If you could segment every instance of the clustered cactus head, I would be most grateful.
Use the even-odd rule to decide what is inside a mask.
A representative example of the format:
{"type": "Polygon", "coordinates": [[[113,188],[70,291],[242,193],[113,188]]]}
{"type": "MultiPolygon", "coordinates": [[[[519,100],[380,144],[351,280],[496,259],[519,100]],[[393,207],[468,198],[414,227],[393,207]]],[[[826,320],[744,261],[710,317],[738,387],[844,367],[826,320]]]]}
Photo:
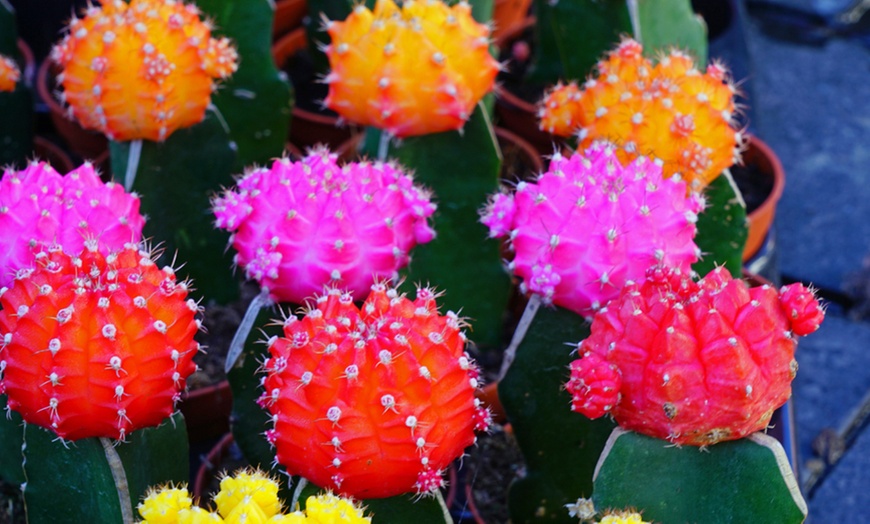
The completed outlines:
{"type": "Polygon", "coordinates": [[[0,92],[9,92],[14,91],[17,83],[20,78],[20,71],[15,61],[7,56],[0,55],[0,92]]]}
{"type": "Polygon", "coordinates": [[[581,149],[596,141],[602,140],[614,143],[623,162],[643,154],[663,161],[665,176],[677,174],[689,182],[692,189],[701,189],[739,159],[742,138],[735,117],[735,88],[722,64],[711,64],[704,74],[698,70],[689,56],[676,50],[663,55],[655,65],[643,57],[641,44],[626,38],[597,66],[598,74],[580,87],[575,83],[555,86],[545,97],[540,107],[541,129],[562,136],[578,135],[581,149]]]}
{"type": "Polygon", "coordinates": [[[237,69],[237,52],[226,38],[215,39],[211,35],[211,23],[201,21],[196,5],[174,0],[106,0],[101,7],[90,6],[82,18],[74,17],[69,24],[69,32],[53,50],[52,57],[64,69],[59,78],[63,87],[62,100],[69,104],[69,111],[85,128],[98,130],[114,140],[138,140],[163,141],[176,130],[202,122],[217,78],[226,78],[237,69]]]}
{"type": "Polygon", "coordinates": [[[0,251],[0,287],[11,286],[16,277],[16,272],[33,268],[35,253],[46,246],[56,244],[69,254],[79,254],[88,239],[99,239],[98,247],[104,255],[123,248],[126,243],[138,242],[141,238],[144,219],[139,212],[139,200],[136,195],[126,193],[122,186],[112,182],[103,183],[92,165],[87,162],[63,177],[45,162],[32,162],[24,170],[7,169],[0,180],[0,234],[4,248],[0,251]]]}
{"type": "Polygon", "coordinates": [[[492,198],[482,214],[482,222],[489,227],[491,237],[507,236],[515,255],[509,265],[511,271],[523,279],[521,289],[541,296],[545,303],[555,303],[587,317],[616,296],[627,281],[641,279],[650,265],[664,263],[678,267],[687,272],[700,255],[694,240],[697,215],[703,208],[702,199],[695,193],[687,192],[685,182],[673,177],[664,180],[660,164],[641,156],[624,166],[611,146],[597,143],[584,153],[577,153],[568,158],[556,153],[548,170],[532,183],[520,182],[513,194],[499,193],[492,198]]]}
{"type": "Polygon", "coordinates": [[[573,397],[572,409],[594,419],[610,412],[622,427],[676,443],[701,446],[737,439],[766,427],[774,410],[787,401],[798,366],[794,358],[797,338],[816,331],[825,315],[811,292],[799,283],[777,290],[768,285],[751,288],[719,267],[696,283],[679,270],[657,267],[650,270],[644,280],[627,284],[618,297],[595,315],[589,336],[577,349],[582,357],[571,364],[571,378],[566,386],[573,397]]]}
{"type": "Polygon", "coordinates": [[[463,1],[450,6],[439,0],[406,0],[400,8],[391,0],[378,0],[372,12],[360,3],[344,22],[330,21],[327,26],[332,44],[326,49],[332,71],[326,78],[330,91],[324,103],[349,121],[381,128],[398,137],[404,137],[460,129],[471,114],[479,100],[492,89],[499,65],[489,52],[489,28],[473,20],[469,3],[463,1]]]}
{"type": "Polygon", "coordinates": [[[219,492],[213,498],[217,509],[214,513],[195,506],[186,488],[168,486],[151,490],[146,497],[138,506],[138,512],[144,520],[139,524],[197,524],[220,523],[279,524],[325,524],[329,523],[356,524],[369,524],[372,519],[364,516],[363,509],[352,501],[329,493],[307,497],[305,511],[295,511],[291,513],[282,513],[282,503],[278,497],[279,482],[258,470],[240,470],[231,475],[227,475],[221,480],[219,492]]]}
{"type": "Polygon", "coordinates": [[[199,347],[193,338],[198,326],[198,305],[188,297],[188,284],[177,280],[171,267],[157,268],[151,253],[134,244],[104,256],[97,240],[90,239],[81,252],[70,256],[55,245],[37,253],[35,268],[18,270],[11,286],[0,289],[0,392],[8,394],[8,405],[28,422],[50,429],[66,441],[90,437],[104,437],[122,440],[136,429],[158,425],[173,412],[189,375],[196,369],[192,359],[199,347]]]}
{"type": "Polygon", "coordinates": [[[435,236],[426,219],[436,210],[427,192],[414,184],[412,178],[394,164],[379,162],[353,162],[339,167],[335,155],[322,148],[311,152],[297,163],[285,158],[275,161],[271,169],[255,169],[238,180],[236,189],[226,191],[212,202],[217,226],[232,231],[231,243],[237,251],[236,263],[245,269],[246,276],[255,280],[268,291],[272,300],[302,303],[328,285],[344,289],[363,297],[376,279],[392,278],[409,262],[409,252],[416,244],[429,242],[435,236]]]}
{"type": "Polygon", "coordinates": [[[601,520],[597,521],[597,524],[651,524],[647,521],[644,521],[642,516],[640,513],[633,511],[617,511],[605,515],[601,520]]]}
{"type": "Polygon", "coordinates": [[[269,340],[270,357],[265,363],[264,393],[260,401],[273,416],[274,427],[266,436],[277,448],[277,459],[292,475],[301,475],[317,485],[359,498],[382,498],[408,492],[429,493],[443,486],[442,471],[475,440],[474,431],[488,428],[489,413],[474,396],[479,384],[479,371],[466,352],[461,320],[452,311],[443,316],[438,313],[433,291],[419,288],[415,301],[398,294],[396,290],[377,283],[360,309],[353,302],[353,295],[333,290],[319,297],[301,320],[291,316],[284,321],[284,337],[269,340]]]}

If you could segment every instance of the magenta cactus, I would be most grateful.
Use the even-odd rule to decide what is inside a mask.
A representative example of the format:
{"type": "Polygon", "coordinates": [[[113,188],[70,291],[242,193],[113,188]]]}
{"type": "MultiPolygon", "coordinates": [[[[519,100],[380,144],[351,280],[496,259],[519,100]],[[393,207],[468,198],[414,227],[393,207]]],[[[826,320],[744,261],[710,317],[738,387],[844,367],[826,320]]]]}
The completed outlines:
{"type": "Polygon", "coordinates": [[[523,279],[522,290],[538,294],[546,304],[554,303],[583,315],[588,316],[615,297],[626,281],[642,278],[651,265],[664,263],[688,272],[701,253],[694,242],[697,215],[704,207],[703,197],[687,191],[687,184],[676,177],[663,180],[661,164],[642,157],[623,167],[610,146],[599,142],[582,154],[577,153],[567,158],[556,152],[548,170],[533,183],[519,182],[514,194],[499,193],[492,198],[482,214],[482,222],[489,227],[491,237],[507,236],[515,255],[509,266],[510,270],[523,279]]]}
{"type": "Polygon", "coordinates": [[[18,271],[33,268],[35,255],[43,246],[58,245],[66,253],[75,254],[84,249],[86,239],[97,239],[103,255],[122,249],[127,243],[140,241],[145,220],[139,212],[138,195],[125,193],[123,187],[113,182],[103,183],[93,165],[87,162],[63,177],[46,162],[33,162],[21,171],[7,169],[0,180],[0,234],[4,248],[0,252],[0,287],[9,287],[18,271]]]}
{"type": "Polygon", "coordinates": [[[237,253],[234,261],[245,269],[246,276],[259,282],[272,300],[302,303],[305,299],[323,291],[325,286],[337,287],[364,298],[375,279],[394,278],[398,270],[408,263],[410,249],[435,237],[426,219],[436,210],[427,191],[413,184],[412,178],[395,164],[379,162],[356,162],[338,166],[336,155],[325,149],[317,149],[296,163],[285,157],[275,161],[270,169],[255,169],[238,180],[236,189],[226,191],[212,202],[217,226],[232,232],[231,242],[237,253]]]}

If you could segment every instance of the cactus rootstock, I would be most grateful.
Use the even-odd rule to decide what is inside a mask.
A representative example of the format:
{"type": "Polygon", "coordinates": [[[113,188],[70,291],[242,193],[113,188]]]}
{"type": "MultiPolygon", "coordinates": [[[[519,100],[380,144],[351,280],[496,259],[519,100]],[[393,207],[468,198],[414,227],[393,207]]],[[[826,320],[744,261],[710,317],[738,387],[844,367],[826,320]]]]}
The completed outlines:
{"type": "Polygon", "coordinates": [[[817,330],[825,314],[811,292],[801,284],[793,284],[777,290],[768,284],[750,288],[741,280],[733,278],[721,267],[696,282],[679,270],[654,266],[642,281],[628,283],[617,298],[595,314],[590,336],[579,345],[580,358],[571,364],[571,377],[566,387],[573,396],[572,409],[594,419],[609,412],[622,427],[675,443],[702,446],[739,438],[766,427],[774,410],[787,401],[798,366],[794,358],[797,338],[817,330]]]}
{"type": "Polygon", "coordinates": [[[378,282],[361,308],[354,305],[352,295],[333,290],[319,297],[301,320],[291,315],[284,323],[284,337],[269,340],[270,356],[263,366],[265,391],[260,401],[273,416],[274,428],[267,432],[267,438],[277,446],[277,459],[291,474],[303,476],[317,485],[359,498],[382,498],[409,492],[429,493],[443,487],[442,471],[475,440],[474,431],[488,428],[489,413],[474,396],[479,384],[479,371],[464,349],[466,339],[461,330],[463,323],[454,313],[438,314],[433,291],[420,288],[414,301],[378,282]]]}
{"type": "Polygon", "coordinates": [[[78,254],[83,248],[86,240],[98,238],[100,251],[104,254],[121,249],[129,242],[138,242],[141,238],[144,219],[139,211],[138,195],[126,193],[122,186],[111,182],[103,183],[93,165],[87,162],[63,177],[46,162],[33,162],[20,171],[7,169],[0,180],[0,233],[4,247],[0,252],[0,287],[11,285],[17,271],[34,267],[34,254],[47,245],[56,244],[69,254],[78,254]]]}
{"type": "Polygon", "coordinates": [[[67,34],[50,55],[64,70],[58,78],[63,87],[60,99],[69,105],[69,113],[86,128],[97,130],[117,141],[143,139],[162,142],[177,129],[190,126],[202,121],[217,79],[226,78],[236,70],[238,61],[237,53],[227,38],[212,38],[210,24],[201,20],[199,11],[195,4],[172,0],[107,0],[100,6],[89,6],[81,17],[72,17],[67,34]]]}
{"type": "Polygon", "coordinates": [[[482,222],[489,227],[491,236],[507,236],[514,255],[508,269],[523,279],[520,289],[540,295],[546,303],[553,303],[587,316],[616,296],[625,281],[640,279],[651,264],[665,263],[688,271],[700,254],[694,242],[696,216],[703,208],[703,199],[695,193],[687,192],[686,183],[676,178],[663,178],[661,165],[642,156],[624,166],[611,145],[596,143],[584,152],[567,157],[555,153],[547,171],[534,182],[519,182],[514,193],[494,195],[482,214],[482,222]]]}
{"type": "Polygon", "coordinates": [[[17,84],[20,78],[20,70],[15,61],[11,58],[0,54],[0,93],[14,91],[17,84]]]}
{"type": "Polygon", "coordinates": [[[273,300],[300,304],[327,286],[341,287],[359,296],[364,295],[376,279],[394,278],[409,261],[409,252],[416,244],[428,242],[435,236],[427,221],[435,209],[428,192],[413,183],[412,178],[397,165],[380,162],[354,162],[339,166],[336,154],[318,148],[296,163],[287,158],[276,160],[270,169],[254,169],[239,180],[236,189],[226,191],[212,202],[217,226],[232,231],[231,243],[237,251],[235,259],[249,277],[257,281],[267,290],[273,300]]]}
{"type": "Polygon", "coordinates": [[[600,139],[617,144],[619,157],[624,161],[645,155],[662,160],[666,177],[676,173],[686,180],[692,189],[700,190],[740,158],[743,137],[737,122],[735,99],[737,91],[724,66],[718,63],[710,64],[704,72],[699,71],[690,56],[677,50],[663,54],[655,65],[642,55],[643,47],[634,40],[625,39],[597,65],[597,75],[580,86],[575,83],[557,85],[544,97],[539,112],[541,129],[562,136],[578,135],[581,149],[600,139]]]}
{"type": "Polygon", "coordinates": [[[332,69],[326,80],[330,88],[325,104],[349,121],[381,128],[399,138],[458,129],[462,127],[481,98],[492,89],[499,65],[489,52],[489,28],[473,20],[470,5],[463,1],[450,6],[440,0],[406,1],[399,7],[391,0],[378,0],[372,12],[360,3],[344,21],[328,21],[327,28],[332,41],[326,51],[332,69]]]}
{"type": "Polygon", "coordinates": [[[103,256],[96,240],[90,239],[81,253],[69,255],[54,244],[36,255],[35,268],[19,270],[11,287],[0,289],[0,391],[8,395],[8,405],[30,423],[50,429],[66,441],[90,437],[104,437],[122,440],[136,429],[158,425],[174,411],[188,376],[196,369],[192,359],[199,347],[193,338],[199,324],[197,303],[188,297],[188,283],[179,281],[170,267],[159,268],[152,259],[152,254],[133,243],[123,249],[103,256]]]}

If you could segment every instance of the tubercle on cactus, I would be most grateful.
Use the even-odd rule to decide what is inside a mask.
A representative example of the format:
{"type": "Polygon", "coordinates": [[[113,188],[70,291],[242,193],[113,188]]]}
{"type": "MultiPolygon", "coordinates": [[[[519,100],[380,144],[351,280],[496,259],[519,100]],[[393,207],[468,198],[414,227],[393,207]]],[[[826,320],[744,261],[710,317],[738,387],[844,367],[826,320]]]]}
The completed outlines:
{"type": "Polygon", "coordinates": [[[704,446],[739,438],[766,427],[774,410],[788,399],[797,368],[794,353],[798,337],[817,330],[825,314],[811,292],[800,284],[787,285],[779,291],[768,285],[751,288],[719,267],[696,283],[675,269],[654,266],[642,282],[627,284],[618,297],[595,315],[590,336],[577,347],[581,357],[571,364],[571,378],[566,387],[573,396],[573,409],[593,419],[609,412],[622,427],[681,444],[704,446]]]}
{"type": "Polygon", "coordinates": [[[36,254],[36,268],[19,270],[12,286],[0,292],[0,334],[0,390],[8,395],[8,405],[30,423],[50,429],[65,441],[97,436],[121,440],[138,428],[158,425],[173,412],[184,388],[186,379],[196,368],[192,360],[199,347],[192,337],[200,326],[198,304],[187,297],[189,283],[177,280],[171,267],[157,268],[151,253],[138,244],[128,244],[123,250],[102,255],[97,240],[87,240],[83,251],[75,255],[66,254],[56,244],[36,254]]]}
{"type": "Polygon", "coordinates": [[[202,120],[217,78],[225,78],[237,70],[238,54],[226,38],[214,39],[211,35],[211,24],[200,20],[199,11],[194,4],[163,0],[134,0],[128,4],[120,0],[107,0],[101,7],[89,6],[81,19],[74,16],[69,25],[69,32],[52,51],[52,58],[64,68],[58,78],[63,86],[61,101],[69,104],[69,112],[86,128],[98,130],[114,140],[164,140],[176,129],[190,126],[202,120]]]}
{"type": "Polygon", "coordinates": [[[469,117],[478,101],[492,88],[499,66],[489,52],[489,28],[473,20],[469,3],[463,1],[450,6],[441,1],[405,1],[400,8],[391,0],[378,0],[372,12],[362,5],[357,6],[345,21],[328,21],[327,26],[332,42],[326,50],[332,70],[324,81],[331,86],[325,104],[350,121],[385,129],[394,136],[403,137],[460,129],[469,117]]]}
{"type": "Polygon", "coordinates": [[[655,65],[642,56],[642,46],[634,40],[625,39],[597,65],[598,74],[580,87],[575,83],[556,85],[543,99],[539,111],[541,129],[563,136],[577,135],[583,149],[596,140],[607,140],[617,145],[620,158],[626,160],[642,154],[660,159],[667,175],[678,174],[686,180],[692,189],[700,190],[732,164],[739,161],[744,139],[736,115],[739,109],[734,100],[739,93],[722,63],[711,63],[703,74],[698,70],[689,56],[677,50],[662,54],[655,65]]]}
{"type": "Polygon", "coordinates": [[[485,430],[491,420],[488,412],[473,395],[480,384],[480,373],[466,352],[461,318],[451,312],[441,317],[437,311],[434,291],[420,288],[413,302],[385,284],[376,283],[361,309],[353,304],[353,296],[334,289],[318,297],[302,319],[290,315],[284,322],[284,337],[269,340],[270,357],[264,362],[264,393],[260,402],[272,414],[274,426],[265,436],[277,447],[277,459],[290,473],[302,475],[316,484],[359,498],[382,498],[407,492],[430,493],[443,486],[442,471],[475,440],[474,430],[485,430]]]}
{"type": "Polygon", "coordinates": [[[20,71],[15,61],[8,57],[0,54],[0,93],[14,91],[16,85],[20,78],[20,71]]]}

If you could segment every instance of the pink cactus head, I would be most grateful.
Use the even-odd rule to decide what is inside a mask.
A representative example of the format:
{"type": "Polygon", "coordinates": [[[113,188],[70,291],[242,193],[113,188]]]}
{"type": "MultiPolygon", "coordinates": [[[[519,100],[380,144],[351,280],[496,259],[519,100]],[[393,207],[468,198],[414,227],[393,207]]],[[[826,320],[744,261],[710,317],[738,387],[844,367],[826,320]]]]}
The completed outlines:
{"type": "Polygon", "coordinates": [[[378,162],[359,162],[338,166],[335,155],[321,149],[311,152],[299,162],[292,162],[287,158],[275,161],[271,169],[254,169],[239,180],[236,189],[226,191],[212,202],[217,226],[232,231],[231,243],[237,251],[236,262],[245,269],[246,275],[267,289],[273,300],[300,303],[329,286],[341,288],[363,297],[376,279],[391,278],[409,261],[409,252],[416,244],[430,241],[435,235],[426,220],[436,209],[426,191],[413,184],[412,178],[394,164],[378,162]]]}
{"type": "Polygon", "coordinates": [[[696,216],[703,208],[703,199],[695,193],[687,193],[686,184],[677,178],[663,179],[661,165],[642,157],[623,167],[610,146],[598,143],[583,153],[566,158],[557,153],[552,159],[549,170],[532,183],[520,182],[513,195],[499,194],[491,199],[482,216],[482,222],[489,227],[491,236],[496,237],[508,235],[515,257],[508,267],[523,280],[522,289],[540,295],[546,303],[553,303],[587,316],[616,296],[626,281],[640,278],[651,264],[664,263],[689,271],[691,264],[698,259],[699,251],[694,242],[696,216]]]}
{"type": "Polygon", "coordinates": [[[56,244],[66,253],[73,254],[80,252],[88,239],[97,239],[103,255],[122,249],[127,243],[140,241],[145,220],[139,212],[139,200],[136,194],[127,194],[121,186],[112,182],[103,183],[92,165],[87,162],[63,177],[45,162],[33,162],[21,171],[7,169],[0,180],[0,281],[0,287],[10,286],[16,272],[33,267],[36,248],[56,244]]]}
{"type": "Polygon", "coordinates": [[[766,427],[774,410],[788,400],[798,365],[794,357],[797,338],[817,330],[825,315],[811,292],[801,284],[788,285],[778,291],[769,285],[750,288],[720,267],[696,283],[677,269],[653,267],[642,282],[627,284],[618,297],[595,314],[589,337],[581,343],[578,350],[582,357],[571,364],[571,378],[566,387],[573,397],[572,409],[594,419],[610,412],[621,426],[680,444],[701,446],[742,437],[766,427]]]}

